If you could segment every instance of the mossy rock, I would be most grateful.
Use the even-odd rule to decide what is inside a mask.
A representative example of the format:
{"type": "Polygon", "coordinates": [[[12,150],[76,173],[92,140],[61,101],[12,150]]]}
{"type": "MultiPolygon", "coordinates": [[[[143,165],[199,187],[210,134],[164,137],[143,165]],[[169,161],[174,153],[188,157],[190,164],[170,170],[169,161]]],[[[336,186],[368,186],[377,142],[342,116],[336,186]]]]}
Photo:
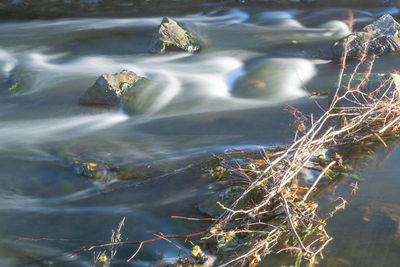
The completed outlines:
{"type": "Polygon", "coordinates": [[[67,158],[67,162],[72,165],[76,173],[79,175],[90,178],[97,181],[104,182],[116,179],[118,178],[118,168],[113,166],[110,164],[103,162],[87,162],[76,158],[68,159],[67,158]]]}
{"type": "Polygon", "coordinates": [[[351,58],[360,56],[366,51],[370,54],[382,55],[387,53],[400,51],[400,24],[396,22],[392,16],[388,14],[386,14],[371,24],[366,26],[358,32],[353,33],[334,43],[332,47],[333,53],[338,57],[342,57],[346,51],[347,52],[347,56],[351,58]]]}
{"type": "Polygon", "coordinates": [[[165,52],[169,50],[182,50],[191,53],[196,52],[200,50],[200,44],[194,35],[189,31],[183,28],[182,26],[172,19],[167,17],[164,17],[156,33],[154,33],[149,47],[149,52],[154,53],[161,53],[165,52]]]}
{"type": "Polygon", "coordinates": [[[94,181],[101,182],[107,182],[113,180],[119,180],[146,179],[163,175],[179,167],[171,164],[168,162],[158,161],[154,161],[150,164],[149,162],[132,162],[128,160],[127,162],[123,163],[119,160],[104,159],[104,158],[85,155],[69,155],[65,154],[62,158],[62,162],[68,166],[72,167],[76,174],[89,178],[94,181]]]}
{"type": "Polygon", "coordinates": [[[83,105],[118,106],[124,105],[128,113],[142,112],[145,109],[143,107],[135,106],[137,103],[136,98],[139,93],[146,88],[149,80],[146,78],[142,77],[131,71],[127,70],[120,71],[122,72],[111,74],[102,74],[96,81],[80,98],[79,102],[83,105]]]}
{"type": "Polygon", "coordinates": [[[13,94],[17,94],[25,92],[29,90],[30,86],[34,81],[33,76],[29,69],[30,68],[22,67],[16,67],[11,73],[8,83],[9,85],[8,89],[9,93],[13,94]]]}

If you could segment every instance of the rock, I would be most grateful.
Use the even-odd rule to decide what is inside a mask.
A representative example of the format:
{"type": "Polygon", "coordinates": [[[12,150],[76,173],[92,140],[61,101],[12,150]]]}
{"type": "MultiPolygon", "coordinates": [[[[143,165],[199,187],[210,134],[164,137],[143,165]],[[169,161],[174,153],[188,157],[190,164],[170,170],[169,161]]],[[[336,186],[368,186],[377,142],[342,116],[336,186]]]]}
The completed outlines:
{"type": "MultiPolygon", "coordinates": [[[[378,88],[382,88],[382,94],[386,90],[391,83],[393,84],[390,90],[394,90],[394,93],[400,96],[400,74],[394,73],[372,73],[368,75],[368,79],[363,87],[361,85],[367,75],[364,73],[356,73],[353,77],[349,87],[353,88],[357,88],[359,86],[361,91],[368,93],[372,92],[378,88]]],[[[351,79],[350,75],[344,75],[342,79],[342,85],[347,87],[351,79]]]]}
{"type": "Polygon", "coordinates": [[[159,166],[154,166],[147,164],[136,164],[126,165],[120,166],[104,160],[91,160],[86,158],[70,157],[64,157],[64,161],[67,165],[72,166],[76,174],[86,177],[98,182],[107,182],[113,180],[127,180],[141,178],[145,179],[159,175],[160,175],[166,172],[166,170],[164,170],[159,166]]]}
{"type": "Polygon", "coordinates": [[[353,208],[350,210],[355,214],[351,214],[352,218],[347,218],[348,222],[349,221],[357,222],[358,227],[355,231],[356,238],[361,239],[370,239],[367,241],[374,241],[376,242],[383,239],[399,238],[400,227],[399,226],[399,208],[392,204],[388,203],[382,203],[373,201],[367,205],[360,205],[353,208]]]}
{"type": "Polygon", "coordinates": [[[137,75],[131,71],[125,70],[114,74],[102,74],[96,81],[80,98],[80,104],[85,105],[95,105],[118,106],[126,102],[129,104],[128,112],[132,113],[136,111],[134,107],[135,97],[138,93],[147,83],[148,79],[137,75]]]}
{"type": "Polygon", "coordinates": [[[185,29],[181,26],[175,21],[167,17],[164,17],[157,31],[153,36],[148,50],[152,53],[162,53],[168,50],[181,50],[192,53],[200,50],[200,45],[192,33],[185,29]]]}
{"type": "MultiPolygon", "coordinates": [[[[225,210],[217,203],[220,203],[224,206],[230,208],[233,203],[240,197],[241,197],[245,189],[243,185],[239,185],[227,182],[223,183],[220,183],[219,186],[224,185],[224,187],[217,190],[208,198],[197,206],[197,209],[201,212],[215,218],[221,215],[225,210]]],[[[253,189],[237,203],[235,209],[245,209],[249,208],[248,204],[256,202],[259,203],[263,197],[263,191],[258,189],[253,189]]]]}
{"type": "Polygon", "coordinates": [[[9,93],[14,94],[22,93],[27,91],[34,82],[34,75],[30,69],[26,67],[22,67],[18,66],[13,69],[10,74],[8,81],[8,85],[9,85],[8,89],[9,93]]]}
{"type": "MultiPolygon", "coordinates": [[[[388,89],[394,91],[393,93],[398,97],[400,97],[400,74],[394,73],[373,73],[369,74],[368,79],[364,81],[367,74],[365,73],[357,73],[352,77],[347,74],[343,75],[341,83],[341,87],[339,90],[339,95],[344,95],[345,91],[348,86],[351,78],[350,88],[360,90],[361,92],[368,93],[374,92],[376,89],[381,88],[381,90],[377,91],[375,96],[378,97],[387,90],[389,86],[392,86],[388,89]],[[363,85],[361,84],[366,83],[363,85]]],[[[332,100],[336,91],[333,89],[329,94],[329,104],[332,100]]],[[[347,101],[346,104],[352,106],[351,102],[347,101]]],[[[344,104],[342,101],[342,105],[344,104]]]]}
{"type": "Polygon", "coordinates": [[[395,238],[398,240],[400,240],[400,209],[398,205],[393,203],[385,203],[379,207],[379,211],[380,210],[384,212],[389,216],[391,220],[395,222],[396,228],[396,230],[393,236],[395,238]]]}
{"type": "Polygon", "coordinates": [[[135,85],[128,90],[125,91],[122,95],[123,110],[127,113],[130,114],[138,113],[142,113],[148,110],[148,109],[161,94],[163,89],[163,88],[159,83],[155,82],[151,82],[146,78],[142,78],[135,82],[135,85]]]}
{"type": "Polygon", "coordinates": [[[388,14],[381,17],[373,23],[366,26],[358,32],[353,33],[334,43],[332,50],[336,57],[342,57],[345,51],[345,47],[347,44],[347,57],[353,58],[362,55],[366,50],[370,54],[382,55],[387,53],[400,51],[400,24],[395,21],[391,15],[388,14]]]}
{"type": "Polygon", "coordinates": [[[235,96],[243,98],[279,98],[283,95],[286,99],[289,96],[294,98],[306,96],[302,88],[304,83],[308,82],[315,73],[316,72],[313,63],[305,59],[297,58],[288,59],[276,58],[260,61],[255,65],[247,67],[247,72],[236,81],[232,92],[235,96]]]}
{"type": "Polygon", "coordinates": [[[274,93],[273,87],[278,84],[274,81],[271,82],[271,77],[274,77],[274,74],[278,74],[279,71],[275,68],[273,64],[269,64],[267,63],[248,71],[245,75],[238,79],[234,86],[233,92],[236,96],[243,97],[248,97],[252,98],[265,97],[269,96],[274,93]]]}
{"type": "Polygon", "coordinates": [[[242,194],[243,190],[244,189],[239,186],[230,186],[229,184],[228,188],[224,191],[215,193],[208,198],[197,206],[198,210],[203,213],[215,218],[221,215],[224,211],[224,209],[217,203],[219,202],[223,205],[227,207],[230,207],[237,198],[242,194]]]}
{"type": "Polygon", "coordinates": [[[118,179],[118,168],[113,166],[110,164],[103,162],[86,162],[76,158],[66,159],[66,160],[69,165],[72,165],[75,171],[79,175],[84,176],[100,182],[106,182],[111,180],[118,179]]]}

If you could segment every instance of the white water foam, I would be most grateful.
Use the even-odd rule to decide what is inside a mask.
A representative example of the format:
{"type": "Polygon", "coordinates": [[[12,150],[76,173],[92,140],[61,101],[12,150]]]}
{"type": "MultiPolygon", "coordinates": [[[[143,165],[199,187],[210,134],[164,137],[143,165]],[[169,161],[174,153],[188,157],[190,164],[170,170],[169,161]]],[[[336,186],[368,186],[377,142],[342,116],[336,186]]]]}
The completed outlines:
{"type": "MultiPolygon", "coordinates": [[[[307,93],[302,87],[315,73],[315,68],[311,61],[304,59],[270,59],[270,64],[281,72],[270,78],[276,88],[280,89],[268,99],[243,99],[231,96],[236,79],[245,74],[244,62],[245,58],[237,51],[233,51],[229,54],[224,51],[217,54],[206,51],[195,56],[185,53],[173,53],[166,55],[135,54],[130,56],[87,56],[66,61],[66,54],[47,54],[35,52],[20,55],[19,59],[23,64],[34,71],[35,77],[29,91],[19,95],[44,94],[46,90],[57,90],[62,82],[65,89],[66,82],[74,86],[72,80],[83,78],[93,77],[93,83],[98,76],[104,73],[115,73],[125,69],[131,70],[142,76],[149,77],[161,86],[139,99],[141,105],[146,107],[146,113],[160,115],[168,113],[177,115],[182,114],[253,108],[268,105],[281,103],[290,99],[304,97],[307,93]]],[[[30,29],[52,27],[61,29],[67,32],[88,28],[98,27],[102,28],[134,25],[138,20],[142,23],[159,24],[159,18],[126,19],[93,19],[61,20],[53,22],[36,21],[29,25],[30,29]]],[[[205,23],[209,25],[226,25],[245,22],[250,18],[248,13],[234,9],[224,14],[215,16],[206,16],[199,14],[181,17],[182,21],[192,23],[205,23]]],[[[273,12],[265,15],[278,17],[282,24],[277,28],[299,28],[310,31],[293,19],[294,12],[273,12]]],[[[88,130],[105,127],[108,123],[86,126],[88,130]]],[[[327,29],[314,29],[318,35],[327,29]]],[[[89,84],[81,89],[82,94],[91,84],[89,84]]],[[[74,93],[79,93],[79,88],[74,87],[74,93]]],[[[23,27],[24,23],[19,23],[17,27],[23,27]]]]}
{"type": "MultiPolygon", "coordinates": [[[[122,27],[143,27],[156,26],[160,24],[162,17],[142,17],[140,18],[96,18],[74,19],[63,19],[48,21],[42,21],[18,22],[4,23],[2,24],[3,30],[11,31],[30,32],[32,31],[43,30],[47,31],[47,34],[59,34],[63,32],[73,32],[85,30],[93,30],[108,29],[122,27]]],[[[172,17],[180,22],[201,23],[207,23],[207,25],[228,25],[242,23],[249,19],[249,14],[243,11],[236,9],[232,9],[224,14],[215,16],[204,16],[204,14],[196,14],[179,17],[172,17]]]]}
{"type": "MultiPolygon", "coordinates": [[[[274,104],[296,98],[303,97],[308,93],[301,87],[311,79],[316,72],[313,61],[299,58],[278,58],[266,60],[277,70],[274,76],[269,78],[276,88],[276,94],[271,95],[271,99],[242,99],[232,96],[232,89],[236,80],[245,73],[244,64],[241,60],[231,56],[214,54],[198,55],[195,62],[192,56],[186,54],[158,56],[139,55],[130,57],[117,57],[97,56],[85,57],[67,62],[59,63],[52,62],[61,55],[48,55],[32,53],[26,57],[26,64],[38,71],[36,81],[32,89],[24,94],[38,93],[43,94],[43,90],[53,90],[63,77],[74,77],[91,76],[95,77],[103,73],[114,73],[126,69],[132,70],[142,76],[150,77],[162,85],[155,89],[153,99],[146,99],[147,103],[140,103],[147,107],[147,113],[157,113],[168,107],[176,106],[174,114],[178,114],[182,112],[186,114],[191,113],[217,111],[233,109],[242,109],[274,104]],[[213,99],[221,101],[219,106],[208,102],[213,99]],[[179,112],[181,103],[183,106],[179,112]]],[[[81,88],[83,93],[86,88],[81,88]]]]}
{"type": "MultiPolygon", "coordinates": [[[[259,81],[267,84],[264,88],[266,95],[263,100],[267,103],[275,102],[275,104],[292,99],[303,97],[309,94],[307,92],[303,87],[316,73],[316,69],[314,63],[310,60],[299,58],[272,58],[263,61],[253,68],[257,73],[260,68],[264,69],[256,79],[260,79],[259,81]]],[[[250,76],[253,69],[249,70],[250,76]]]]}
{"type": "Polygon", "coordinates": [[[222,15],[212,16],[205,16],[201,14],[189,15],[179,18],[179,21],[188,22],[200,23],[205,24],[205,23],[210,26],[220,26],[224,25],[224,26],[242,23],[247,21],[250,17],[248,13],[238,9],[233,9],[222,15]]]}
{"type": "Polygon", "coordinates": [[[205,57],[199,57],[197,61],[189,63],[184,59],[191,59],[188,54],[157,57],[149,57],[146,55],[141,55],[129,58],[116,58],[104,56],[99,56],[85,57],[72,61],[61,63],[52,63],[61,55],[47,55],[36,53],[27,54],[26,60],[26,64],[38,72],[35,83],[30,91],[24,94],[40,93],[44,90],[53,89],[62,76],[77,76],[100,75],[103,73],[114,73],[126,69],[131,70],[142,76],[151,77],[159,81],[164,85],[164,89],[154,101],[148,105],[151,112],[159,111],[167,105],[175,98],[179,95],[186,97],[194,96],[213,97],[229,97],[231,86],[237,77],[244,73],[243,63],[239,60],[232,57],[212,55],[205,57]],[[130,62],[137,62],[135,65],[130,62]]]}
{"type": "Polygon", "coordinates": [[[304,59],[300,58],[277,58],[275,59],[271,59],[270,62],[274,63],[277,69],[281,71],[280,77],[276,77],[278,78],[280,83],[279,86],[281,90],[277,97],[284,99],[292,99],[307,96],[308,94],[306,90],[304,90],[304,86],[317,72],[315,67],[311,60],[304,59]]]}
{"type": "Polygon", "coordinates": [[[278,21],[282,21],[286,20],[293,19],[295,14],[299,12],[294,10],[290,11],[283,11],[277,10],[275,11],[271,11],[261,12],[255,15],[252,19],[252,21],[254,21],[258,23],[275,23],[278,21]]]}
{"type": "Polygon", "coordinates": [[[324,36],[337,36],[338,38],[346,36],[352,33],[352,32],[346,23],[336,20],[332,20],[334,21],[329,21],[325,23],[320,25],[318,28],[324,29],[323,37],[324,36]]]}
{"type": "Polygon", "coordinates": [[[0,140],[0,149],[5,149],[11,145],[18,145],[23,146],[43,143],[51,141],[64,140],[70,139],[92,132],[108,128],[125,121],[129,118],[127,115],[120,113],[105,113],[105,114],[81,116],[77,116],[64,118],[23,121],[3,121],[0,130],[0,136],[6,137],[1,139],[0,140]]]}
{"type": "Polygon", "coordinates": [[[17,60],[11,53],[5,50],[1,49],[0,50],[0,65],[1,71],[3,76],[8,77],[12,69],[16,66],[18,61],[17,60]]]}

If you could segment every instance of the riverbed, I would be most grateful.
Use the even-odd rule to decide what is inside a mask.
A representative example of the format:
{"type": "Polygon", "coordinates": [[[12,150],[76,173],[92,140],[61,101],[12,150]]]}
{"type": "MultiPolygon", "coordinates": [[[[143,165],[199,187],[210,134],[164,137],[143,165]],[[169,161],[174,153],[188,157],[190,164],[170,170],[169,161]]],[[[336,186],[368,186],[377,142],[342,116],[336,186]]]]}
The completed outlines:
{"type": "MultiPolygon", "coordinates": [[[[253,5],[192,7],[185,13],[169,14],[199,37],[203,49],[197,54],[174,52],[163,54],[148,54],[147,49],[153,33],[163,18],[159,11],[141,16],[110,16],[69,18],[1,20],[0,28],[0,266],[93,266],[92,252],[77,253],[82,247],[91,245],[90,240],[107,240],[122,218],[126,216],[123,237],[129,240],[151,239],[156,234],[187,234],[203,231],[209,224],[174,219],[170,216],[204,217],[196,206],[212,194],[211,181],[193,166],[227,149],[251,149],[288,143],[293,137],[292,118],[285,105],[292,105],[307,113],[322,114],[317,102],[324,103],[325,97],[310,98],[310,94],[333,90],[340,68],[338,61],[319,58],[321,47],[345,36],[385,14],[399,18],[400,10],[394,6],[359,7],[329,7],[319,8],[277,7],[269,8],[253,5]],[[126,114],[119,108],[88,107],[79,105],[79,97],[104,73],[115,73],[127,69],[158,82],[157,93],[139,103],[146,108],[142,114],[126,114]],[[106,161],[119,166],[140,166],[140,172],[129,180],[104,182],[94,181],[77,173],[66,158],[81,158],[106,161]],[[238,81],[260,66],[269,67],[256,85],[266,85],[261,97],[237,94],[235,90],[238,81]],[[24,83],[22,90],[13,93],[8,90],[16,79],[24,83]],[[68,241],[27,241],[20,238],[39,238],[72,239],[68,241]],[[146,172],[143,167],[155,168],[158,172],[146,172]]],[[[400,150],[393,144],[388,148],[377,148],[374,157],[359,168],[359,189],[345,210],[332,219],[328,227],[334,239],[328,247],[320,266],[395,266],[400,260],[400,204],[398,175],[400,150]],[[388,152],[392,152],[382,164],[377,164],[388,152]],[[387,209],[373,208],[382,205],[387,209]]],[[[145,245],[135,259],[125,263],[136,247],[122,246],[113,262],[117,266],[150,266],[162,258],[172,258],[178,255],[177,248],[164,240],[145,245]]],[[[374,68],[378,72],[388,72],[398,68],[399,55],[391,54],[377,58],[374,68]]],[[[348,194],[349,184],[356,181],[348,178],[335,185],[337,191],[328,195],[348,194]]],[[[263,266],[290,265],[291,261],[286,257],[270,262],[266,259],[263,266]]],[[[191,247],[182,240],[175,241],[189,252],[191,247]]]]}

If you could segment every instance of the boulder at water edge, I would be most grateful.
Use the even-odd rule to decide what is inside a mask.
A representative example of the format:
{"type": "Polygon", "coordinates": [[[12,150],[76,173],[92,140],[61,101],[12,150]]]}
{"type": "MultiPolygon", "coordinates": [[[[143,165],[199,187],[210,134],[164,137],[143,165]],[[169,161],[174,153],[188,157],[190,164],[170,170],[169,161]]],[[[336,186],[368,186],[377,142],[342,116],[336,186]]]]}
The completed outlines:
{"type": "Polygon", "coordinates": [[[143,89],[148,81],[148,79],[137,75],[133,72],[128,70],[124,70],[114,74],[102,74],[96,81],[80,98],[80,104],[85,105],[94,105],[115,106],[124,105],[124,109],[129,113],[133,113],[137,111],[134,106],[135,98],[139,92],[143,89]],[[124,102],[126,102],[130,104],[125,108],[124,102]]]}
{"type": "Polygon", "coordinates": [[[157,31],[153,36],[150,44],[149,51],[152,53],[161,53],[167,50],[181,50],[192,53],[200,50],[200,45],[192,33],[185,29],[181,26],[175,21],[167,17],[164,17],[157,31]]]}
{"type": "Polygon", "coordinates": [[[400,25],[395,21],[391,15],[388,14],[381,17],[373,23],[366,26],[358,32],[353,33],[334,43],[332,49],[336,57],[342,57],[347,49],[347,56],[351,58],[359,56],[366,52],[372,54],[381,55],[387,53],[400,51],[400,25]]]}

